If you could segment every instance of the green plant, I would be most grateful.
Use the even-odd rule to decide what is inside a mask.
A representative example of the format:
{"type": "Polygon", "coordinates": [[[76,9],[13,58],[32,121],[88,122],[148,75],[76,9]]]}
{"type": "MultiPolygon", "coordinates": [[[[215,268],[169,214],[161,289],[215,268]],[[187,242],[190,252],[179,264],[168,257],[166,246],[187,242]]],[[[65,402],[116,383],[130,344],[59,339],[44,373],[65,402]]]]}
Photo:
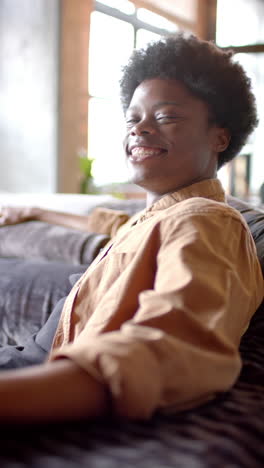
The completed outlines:
{"type": "Polygon", "coordinates": [[[86,178],[93,178],[92,172],[92,168],[94,160],[95,159],[90,158],[87,156],[82,155],[80,156],[79,157],[79,166],[82,173],[86,178]]]}
{"type": "Polygon", "coordinates": [[[84,150],[78,155],[79,157],[79,167],[82,174],[82,177],[80,183],[80,193],[85,194],[90,193],[94,193],[95,191],[93,180],[92,168],[94,160],[93,158],[89,158],[84,150]]]}

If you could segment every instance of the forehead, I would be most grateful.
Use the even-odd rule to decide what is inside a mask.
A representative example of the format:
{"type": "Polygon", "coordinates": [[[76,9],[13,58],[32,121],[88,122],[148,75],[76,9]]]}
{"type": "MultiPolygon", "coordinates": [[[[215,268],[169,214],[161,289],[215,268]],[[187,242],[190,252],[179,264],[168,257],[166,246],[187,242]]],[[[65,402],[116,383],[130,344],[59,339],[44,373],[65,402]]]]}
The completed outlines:
{"type": "Polygon", "coordinates": [[[129,107],[143,102],[144,103],[149,100],[158,100],[173,101],[175,100],[181,102],[191,97],[191,95],[185,86],[178,81],[174,80],[156,78],[154,79],[146,80],[141,83],[135,90],[129,107]]]}
{"type": "Polygon", "coordinates": [[[166,105],[171,105],[186,113],[194,115],[204,115],[208,120],[209,112],[208,105],[203,101],[191,93],[185,85],[176,80],[159,78],[152,79],[143,81],[135,90],[130,103],[127,113],[143,111],[141,112],[153,111],[166,105]]]}

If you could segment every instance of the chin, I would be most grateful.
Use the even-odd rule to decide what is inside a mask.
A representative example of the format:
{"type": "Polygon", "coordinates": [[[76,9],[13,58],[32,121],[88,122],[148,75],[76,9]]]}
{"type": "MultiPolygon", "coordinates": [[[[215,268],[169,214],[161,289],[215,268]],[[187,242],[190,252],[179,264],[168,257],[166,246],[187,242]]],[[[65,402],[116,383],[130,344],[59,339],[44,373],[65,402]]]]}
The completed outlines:
{"type": "Polygon", "coordinates": [[[129,172],[129,182],[134,184],[137,185],[141,186],[141,183],[144,183],[145,177],[143,175],[131,170],[129,172]]]}
{"type": "Polygon", "coordinates": [[[132,184],[136,185],[144,189],[147,189],[148,191],[149,185],[151,185],[151,181],[145,178],[146,177],[141,177],[137,175],[134,175],[130,177],[129,180],[132,184]]]}

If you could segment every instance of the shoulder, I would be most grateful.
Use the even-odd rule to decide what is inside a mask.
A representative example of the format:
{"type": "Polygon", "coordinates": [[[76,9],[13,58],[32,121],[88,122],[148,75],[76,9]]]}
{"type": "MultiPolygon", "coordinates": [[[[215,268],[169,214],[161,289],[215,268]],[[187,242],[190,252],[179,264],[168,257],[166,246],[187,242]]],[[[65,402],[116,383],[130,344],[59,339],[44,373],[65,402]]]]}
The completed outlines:
{"type": "Polygon", "coordinates": [[[199,217],[204,220],[216,218],[224,220],[228,218],[238,223],[247,228],[247,224],[242,216],[239,211],[229,205],[225,202],[221,202],[211,199],[204,198],[200,197],[193,197],[175,204],[166,210],[165,219],[169,219],[172,218],[180,220],[182,218],[187,220],[191,218],[197,218],[199,217]]]}
{"type": "Polygon", "coordinates": [[[168,238],[168,236],[173,236],[178,237],[192,234],[196,238],[202,237],[210,239],[210,243],[231,243],[242,236],[251,243],[251,235],[249,227],[239,211],[233,208],[226,203],[200,197],[195,197],[185,200],[174,205],[165,210],[162,217],[160,225],[160,229],[163,238],[168,238]]]}

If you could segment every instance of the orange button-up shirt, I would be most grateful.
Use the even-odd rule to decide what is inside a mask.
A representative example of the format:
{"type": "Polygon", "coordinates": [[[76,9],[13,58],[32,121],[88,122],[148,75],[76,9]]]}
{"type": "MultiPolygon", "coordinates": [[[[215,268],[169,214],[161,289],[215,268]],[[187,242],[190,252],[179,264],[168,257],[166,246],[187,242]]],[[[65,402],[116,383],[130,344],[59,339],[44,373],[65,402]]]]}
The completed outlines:
{"type": "MultiPolygon", "coordinates": [[[[207,180],[162,197],[149,208],[134,217],[119,229],[115,237],[97,257],[74,287],[67,298],[49,359],[69,358],[108,387],[112,397],[113,410],[116,414],[132,418],[148,418],[155,410],[172,411],[194,406],[229,388],[238,377],[241,367],[241,360],[238,350],[241,337],[247,328],[250,320],[263,298],[263,279],[254,244],[247,225],[240,214],[226,204],[223,190],[218,180],[207,180]]],[[[96,218],[100,221],[100,210],[94,212],[94,224],[96,218]]]]}

